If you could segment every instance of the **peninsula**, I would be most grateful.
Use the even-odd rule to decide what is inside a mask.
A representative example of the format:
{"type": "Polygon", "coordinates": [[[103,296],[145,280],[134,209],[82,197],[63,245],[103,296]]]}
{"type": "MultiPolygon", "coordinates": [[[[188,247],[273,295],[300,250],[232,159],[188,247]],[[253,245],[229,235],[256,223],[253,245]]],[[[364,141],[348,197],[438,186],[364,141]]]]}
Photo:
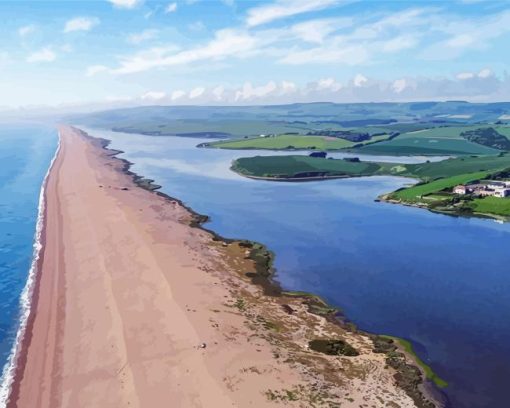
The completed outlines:
{"type": "Polygon", "coordinates": [[[16,371],[7,406],[20,408],[95,407],[166,407],[170,401],[177,407],[259,407],[284,405],[294,407],[357,407],[363,404],[370,406],[428,407],[441,406],[428,393],[424,377],[429,376],[425,368],[412,365],[412,353],[391,339],[366,334],[339,320],[336,312],[315,296],[283,292],[270,278],[271,255],[260,245],[250,242],[225,240],[199,227],[203,219],[176,200],[151,190],[151,185],[129,173],[129,163],[113,157],[119,152],[105,149],[106,141],[92,138],[76,128],[60,126],[60,150],[46,181],[44,224],[41,250],[28,325],[16,361],[16,371]]]}
{"type": "Polygon", "coordinates": [[[277,156],[259,156],[240,158],[233,161],[231,169],[241,175],[250,178],[274,181],[288,181],[297,182],[384,175],[409,177],[412,185],[383,195],[380,199],[391,202],[427,208],[434,211],[457,215],[471,215],[495,218],[501,220],[508,220],[510,216],[510,190],[506,187],[510,182],[510,155],[502,152],[496,156],[475,156],[451,158],[442,161],[410,164],[364,161],[354,158],[337,159],[322,157],[314,157],[315,152],[309,156],[299,155],[277,156]]]}

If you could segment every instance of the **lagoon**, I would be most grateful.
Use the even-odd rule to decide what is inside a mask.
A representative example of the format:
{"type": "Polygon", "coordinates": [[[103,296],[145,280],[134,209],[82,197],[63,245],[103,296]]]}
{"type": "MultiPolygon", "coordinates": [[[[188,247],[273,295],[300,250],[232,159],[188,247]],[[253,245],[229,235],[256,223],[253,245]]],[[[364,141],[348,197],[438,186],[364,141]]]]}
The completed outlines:
{"type": "MultiPolygon", "coordinates": [[[[412,342],[419,356],[450,384],[444,391],[453,407],[507,407],[507,383],[510,376],[510,278],[508,267],[510,259],[510,224],[501,224],[490,220],[445,216],[420,209],[373,201],[377,196],[412,182],[408,179],[392,177],[373,177],[301,183],[278,183],[244,178],[230,171],[229,166],[233,159],[249,155],[274,155],[275,152],[238,151],[195,148],[204,140],[179,137],[153,137],[89,129],[92,135],[112,140],[111,147],[125,152],[122,157],[134,163],[132,170],[163,185],[162,191],[181,200],[196,211],[212,217],[206,227],[226,237],[256,240],[267,245],[276,255],[277,280],[287,289],[315,292],[342,309],[346,316],[360,328],[371,332],[402,337],[412,342]]],[[[388,158],[397,162],[400,158],[388,158]]]]}

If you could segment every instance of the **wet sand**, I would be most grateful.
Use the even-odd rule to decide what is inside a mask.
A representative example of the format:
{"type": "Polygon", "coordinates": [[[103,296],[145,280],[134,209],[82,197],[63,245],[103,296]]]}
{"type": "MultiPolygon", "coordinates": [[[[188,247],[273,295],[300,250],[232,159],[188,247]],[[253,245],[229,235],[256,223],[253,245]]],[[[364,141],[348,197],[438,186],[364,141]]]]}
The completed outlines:
{"type": "Polygon", "coordinates": [[[285,405],[298,407],[373,406],[413,407],[418,405],[395,383],[395,369],[387,366],[385,354],[373,352],[373,341],[366,335],[350,331],[311,311],[309,303],[302,298],[267,296],[244,275],[255,267],[240,244],[217,241],[208,231],[191,227],[195,216],[178,202],[138,187],[125,171],[125,164],[102,146],[99,140],[87,137],[72,128],[63,125],[60,129],[61,147],[47,181],[45,196],[46,205],[43,244],[30,317],[20,353],[8,407],[38,408],[75,407],[257,407],[285,405]],[[359,357],[331,356],[310,350],[307,343],[314,338],[343,339],[359,352],[359,357]]]}

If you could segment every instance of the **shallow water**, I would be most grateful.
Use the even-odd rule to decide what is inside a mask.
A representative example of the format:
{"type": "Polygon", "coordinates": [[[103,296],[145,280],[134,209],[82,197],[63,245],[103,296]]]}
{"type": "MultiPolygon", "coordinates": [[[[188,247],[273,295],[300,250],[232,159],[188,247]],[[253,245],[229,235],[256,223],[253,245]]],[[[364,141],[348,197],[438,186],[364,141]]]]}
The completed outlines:
{"type": "MultiPolygon", "coordinates": [[[[507,387],[510,371],[510,276],[508,269],[510,258],[510,224],[499,224],[489,220],[449,217],[410,207],[374,202],[377,196],[411,182],[407,179],[391,177],[375,177],[300,183],[279,183],[242,178],[228,169],[232,160],[241,156],[276,153],[198,149],[193,147],[203,140],[171,137],[151,137],[92,130],[94,135],[112,139],[112,147],[127,152],[120,156],[135,163],[131,169],[163,185],[162,191],[181,200],[198,212],[212,216],[207,227],[227,237],[257,240],[265,244],[276,253],[277,279],[288,289],[310,291],[320,294],[344,311],[347,316],[361,328],[373,332],[398,336],[411,340],[421,358],[430,364],[440,376],[450,383],[445,392],[454,407],[508,407],[507,387]]],[[[397,162],[403,158],[389,158],[397,162]]]]}
{"type": "Polygon", "coordinates": [[[32,125],[0,125],[0,161],[1,165],[0,180],[0,364],[4,366],[12,348],[18,326],[20,311],[20,296],[26,282],[32,259],[35,228],[37,218],[39,194],[41,185],[57,145],[57,132],[51,128],[32,125]]]}

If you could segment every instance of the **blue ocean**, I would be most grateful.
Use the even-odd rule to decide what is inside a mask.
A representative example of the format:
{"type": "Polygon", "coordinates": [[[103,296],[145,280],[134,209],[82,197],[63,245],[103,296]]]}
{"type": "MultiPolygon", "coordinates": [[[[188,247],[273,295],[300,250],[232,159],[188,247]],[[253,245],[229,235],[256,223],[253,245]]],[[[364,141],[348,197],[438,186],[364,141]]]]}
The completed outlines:
{"type": "Polygon", "coordinates": [[[6,374],[6,364],[14,344],[22,310],[20,300],[31,267],[34,250],[34,241],[38,212],[39,196],[42,183],[56,149],[58,139],[56,129],[45,125],[0,125],[0,162],[1,166],[0,177],[0,363],[4,370],[3,381],[6,374]]]}

